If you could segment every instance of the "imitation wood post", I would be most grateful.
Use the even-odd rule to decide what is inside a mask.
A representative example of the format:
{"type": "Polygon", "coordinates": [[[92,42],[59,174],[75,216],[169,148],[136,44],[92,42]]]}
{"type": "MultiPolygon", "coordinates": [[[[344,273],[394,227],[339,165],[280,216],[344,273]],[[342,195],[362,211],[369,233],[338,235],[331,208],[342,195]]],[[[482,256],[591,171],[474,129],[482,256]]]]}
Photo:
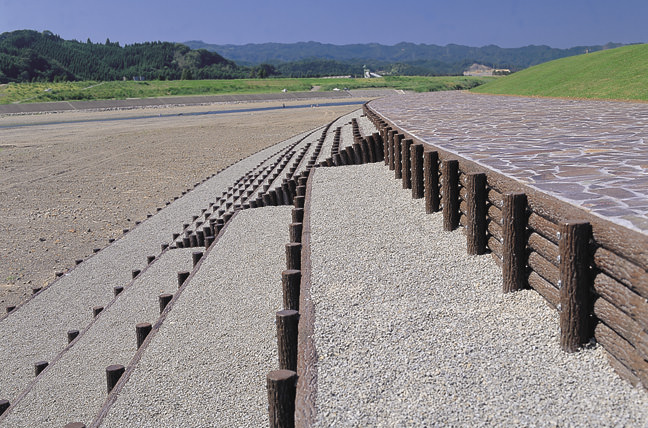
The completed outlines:
{"type": "Polygon", "coordinates": [[[426,213],[430,214],[438,211],[440,203],[439,198],[439,177],[438,156],[438,152],[434,151],[424,151],[424,185],[425,199],[426,213]]]}
{"type": "Polygon", "coordinates": [[[272,196],[271,197],[270,193],[265,193],[263,196],[263,200],[264,206],[275,206],[272,196]]]}
{"type": "Polygon", "coordinates": [[[591,223],[580,221],[569,221],[561,224],[560,229],[559,249],[560,255],[560,320],[561,336],[560,340],[561,348],[567,352],[574,352],[589,341],[593,335],[591,318],[592,308],[592,297],[590,291],[592,284],[592,276],[590,270],[590,264],[591,260],[589,243],[592,232],[591,223]]]}
{"type": "Polygon", "coordinates": [[[295,223],[302,223],[303,221],[304,213],[304,209],[302,208],[293,208],[292,211],[292,222],[295,223]]]}
{"type": "Polygon", "coordinates": [[[389,169],[392,171],[396,170],[395,169],[395,140],[397,133],[398,132],[394,130],[390,130],[388,136],[388,143],[389,169]]]}
{"type": "Polygon", "coordinates": [[[352,146],[353,147],[354,157],[354,164],[358,165],[363,163],[362,148],[361,144],[357,142],[354,142],[352,146]]]}
{"type": "Polygon", "coordinates": [[[401,159],[402,145],[402,141],[404,137],[403,134],[396,134],[394,137],[394,163],[395,179],[402,179],[402,166],[401,159]]]}
{"type": "Polygon", "coordinates": [[[294,204],[296,208],[304,208],[304,203],[305,197],[303,196],[296,196],[294,199],[294,204]]]}
{"type": "Polygon", "coordinates": [[[110,393],[119,380],[122,375],[125,371],[125,367],[122,365],[116,364],[118,365],[110,365],[106,367],[107,388],[107,392],[110,393]]]}
{"type": "Polygon", "coordinates": [[[202,258],[203,256],[203,252],[198,251],[196,252],[192,252],[192,263],[194,267],[195,267],[202,258]]]}
{"type": "Polygon", "coordinates": [[[349,158],[348,154],[346,150],[342,150],[339,154],[340,155],[341,165],[348,165],[352,163],[349,159],[349,158]]]}
{"type": "Polygon", "coordinates": [[[459,225],[459,179],[458,160],[445,160],[442,165],[443,175],[442,188],[443,218],[443,224],[444,230],[449,231],[455,230],[459,225]]]}
{"type": "Polygon", "coordinates": [[[278,348],[279,368],[283,370],[291,370],[295,371],[297,367],[297,344],[298,328],[299,314],[296,310],[286,309],[276,313],[277,337],[278,348]]]}
{"type": "Polygon", "coordinates": [[[80,331],[76,329],[72,329],[67,332],[68,343],[70,343],[79,335],[80,331]]]}
{"type": "Polygon", "coordinates": [[[136,324],[136,340],[137,348],[139,349],[152,329],[152,325],[149,323],[140,323],[136,324]]]}
{"type": "Polygon", "coordinates": [[[371,152],[369,142],[367,138],[362,138],[361,143],[362,162],[363,164],[370,163],[371,161],[371,152]]]}
{"type": "Polygon", "coordinates": [[[269,409],[269,424],[270,428],[292,428],[295,426],[294,421],[296,388],[297,376],[296,372],[288,370],[277,370],[270,372],[267,376],[267,385],[269,409]]]}
{"type": "Polygon", "coordinates": [[[525,194],[521,193],[504,194],[502,210],[502,222],[503,246],[502,251],[503,290],[505,293],[528,288],[528,284],[526,272],[527,258],[526,246],[527,240],[526,232],[527,220],[527,198],[525,194]]]}
{"type": "Polygon", "coordinates": [[[301,243],[302,241],[302,231],[303,227],[302,223],[293,223],[289,224],[289,230],[290,242],[294,242],[301,243]]]}
{"type": "Polygon", "coordinates": [[[374,140],[375,144],[375,162],[383,161],[385,157],[384,146],[384,142],[382,137],[380,133],[373,133],[372,136],[374,140]]]}
{"type": "Polygon", "coordinates": [[[299,270],[289,269],[291,270],[283,270],[282,275],[283,305],[284,309],[290,309],[298,311],[299,309],[300,286],[301,282],[301,271],[299,270]]]}
{"type": "Polygon", "coordinates": [[[423,144],[414,144],[411,148],[411,171],[412,169],[411,179],[412,197],[415,199],[419,199],[424,197],[424,188],[423,165],[423,144]]]}
{"type": "Polygon", "coordinates": [[[367,162],[371,163],[376,162],[377,158],[375,145],[376,143],[372,135],[367,136],[363,139],[366,140],[368,148],[368,155],[369,161],[367,162]]]}
{"type": "Polygon", "coordinates": [[[46,361],[39,361],[34,364],[34,370],[35,376],[37,376],[50,364],[46,361]]]}
{"type": "Polygon", "coordinates": [[[467,224],[466,228],[467,244],[467,252],[471,255],[480,255],[486,252],[487,243],[486,228],[487,230],[486,215],[487,215],[486,202],[487,197],[486,192],[486,175],[482,173],[472,173],[466,175],[467,207],[467,224]]]}
{"type": "Polygon", "coordinates": [[[188,271],[182,271],[177,273],[177,277],[178,287],[181,287],[188,278],[190,274],[190,272],[188,271]]]}
{"type": "Polygon", "coordinates": [[[391,128],[387,127],[383,129],[382,137],[383,143],[383,150],[384,164],[388,166],[390,165],[390,157],[389,153],[390,149],[390,136],[391,128]]]}
{"type": "Polygon", "coordinates": [[[163,293],[165,294],[160,294],[158,297],[160,313],[161,314],[172,299],[174,295],[167,293],[163,293]]]}
{"type": "Polygon", "coordinates": [[[302,247],[301,243],[292,242],[285,245],[286,251],[286,259],[287,271],[292,269],[297,270],[301,270],[301,251],[302,247]]]}
{"type": "Polygon", "coordinates": [[[402,170],[402,189],[411,189],[412,186],[411,181],[412,174],[411,169],[411,147],[414,141],[410,139],[407,139],[402,142],[401,150],[402,150],[401,156],[402,170]]]}

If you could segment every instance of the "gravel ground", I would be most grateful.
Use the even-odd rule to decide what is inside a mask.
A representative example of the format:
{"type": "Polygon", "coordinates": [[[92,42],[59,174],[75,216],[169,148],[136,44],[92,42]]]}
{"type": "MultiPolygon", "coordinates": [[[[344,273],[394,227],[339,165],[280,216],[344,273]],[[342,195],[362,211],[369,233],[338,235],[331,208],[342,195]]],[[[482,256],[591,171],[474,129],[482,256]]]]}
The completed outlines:
{"type": "Polygon", "coordinates": [[[291,220],[291,206],[283,206],[241,211],[233,220],[179,298],[159,331],[153,339],[102,425],[106,427],[211,427],[216,426],[259,427],[268,425],[267,408],[266,374],[278,367],[275,319],[275,312],[282,309],[281,284],[281,271],[285,269],[284,245],[289,241],[288,226],[291,220]]]}
{"type": "Polygon", "coordinates": [[[357,118],[359,128],[362,135],[367,136],[365,135],[370,135],[376,132],[377,132],[377,130],[375,126],[371,121],[370,119],[365,116],[362,116],[357,118]]]}
{"type": "MultiPolygon", "coordinates": [[[[31,295],[31,287],[49,285],[54,279],[54,272],[70,269],[77,259],[87,258],[95,248],[105,248],[109,238],[119,237],[123,228],[129,228],[191,186],[230,164],[295,135],[322,125],[341,115],[358,109],[358,105],[348,106],[250,111],[212,115],[200,115],[210,111],[254,108],[281,107],[282,101],[256,103],[220,103],[215,105],[178,107],[162,107],[131,110],[70,112],[51,114],[0,116],[0,259],[0,314],[4,314],[5,305],[16,305],[31,295]]],[[[301,101],[285,103],[287,107],[308,103],[301,101]]]]}
{"type": "Polygon", "coordinates": [[[558,317],[533,290],[504,295],[501,291],[501,273],[489,255],[467,257],[463,232],[442,232],[442,214],[425,215],[423,200],[412,200],[410,192],[402,190],[400,181],[390,179],[384,165],[372,165],[319,169],[315,172],[311,203],[312,298],[315,305],[315,342],[319,358],[318,367],[317,426],[646,426],[648,422],[648,394],[619,379],[608,365],[603,348],[595,347],[571,355],[559,350],[558,317]]]}
{"type": "Polygon", "coordinates": [[[155,323],[159,316],[158,296],[163,293],[175,293],[178,287],[177,272],[192,269],[192,252],[198,249],[178,249],[167,251],[158,259],[124,291],[112,305],[104,310],[88,330],[78,340],[50,369],[43,372],[34,387],[17,405],[0,426],[12,427],[23,426],[59,428],[70,422],[84,422],[88,427],[106,399],[106,385],[105,368],[112,364],[128,365],[136,351],[135,324],[142,322],[155,323]]]}
{"type": "Polygon", "coordinates": [[[71,329],[83,329],[92,321],[92,306],[106,306],[112,299],[114,286],[125,286],[130,282],[132,269],[144,269],[147,255],[160,255],[162,243],[170,243],[174,232],[181,233],[183,224],[192,224],[192,216],[197,215],[213,201],[237,179],[252,169],[260,162],[290,144],[295,139],[290,139],[263,150],[228,168],[172,203],[154,216],[148,219],[108,247],[86,260],[16,311],[0,321],[0,336],[4,338],[0,351],[0,359],[5,367],[0,373],[0,397],[11,402],[33,377],[33,363],[40,360],[51,361],[67,344],[66,332],[71,329]]]}

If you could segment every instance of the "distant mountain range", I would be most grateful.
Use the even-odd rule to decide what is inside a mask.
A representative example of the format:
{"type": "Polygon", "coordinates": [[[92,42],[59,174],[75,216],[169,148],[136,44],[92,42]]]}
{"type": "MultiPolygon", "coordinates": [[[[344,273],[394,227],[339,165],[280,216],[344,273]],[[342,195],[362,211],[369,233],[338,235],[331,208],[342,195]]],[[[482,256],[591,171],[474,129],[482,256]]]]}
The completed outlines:
{"type": "Polygon", "coordinates": [[[241,65],[255,65],[263,63],[278,65],[283,63],[305,61],[316,59],[358,64],[362,61],[379,68],[387,64],[397,64],[437,68],[444,74],[446,70],[454,70],[476,62],[495,68],[507,68],[515,71],[555,59],[622,46],[622,44],[610,43],[606,45],[580,46],[564,49],[552,48],[548,46],[529,46],[517,48],[503,48],[493,45],[473,47],[451,44],[444,46],[408,43],[403,42],[392,46],[379,44],[359,44],[337,45],[314,42],[304,42],[287,44],[275,43],[236,45],[227,45],[210,44],[200,41],[190,41],[182,43],[193,49],[205,49],[219,54],[241,65]]]}
{"type": "Polygon", "coordinates": [[[443,46],[403,43],[392,46],[377,44],[332,45],[313,42],[286,44],[271,43],[241,45],[213,45],[198,41],[182,43],[148,42],[122,46],[117,42],[94,43],[90,41],[65,40],[49,31],[20,30],[0,34],[0,83],[17,82],[51,81],[145,79],[216,79],[280,77],[363,76],[365,66],[384,75],[460,75],[474,63],[516,71],[554,59],[621,46],[614,44],[557,49],[546,46],[531,46],[510,49],[495,46],[473,47],[454,45],[443,46]]]}

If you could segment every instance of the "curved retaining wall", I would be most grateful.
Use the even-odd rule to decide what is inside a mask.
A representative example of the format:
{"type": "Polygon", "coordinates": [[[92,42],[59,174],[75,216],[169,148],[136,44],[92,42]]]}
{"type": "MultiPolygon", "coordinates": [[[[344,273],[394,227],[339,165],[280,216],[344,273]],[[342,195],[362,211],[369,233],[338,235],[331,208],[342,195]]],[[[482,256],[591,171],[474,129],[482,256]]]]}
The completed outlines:
{"type": "Polygon", "coordinates": [[[532,287],[560,313],[561,347],[570,353],[594,339],[607,351],[610,363],[619,375],[635,385],[648,386],[648,236],[596,216],[476,163],[414,137],[373,111],[368,103],[363,110],[380,131],[386,163],[403,182],[403,188],[413,188],[413,197],[425,197],[427,213],[443,210],[445,229],[466,228],[468,253],[490,252],[503,269],[505,292],[532,287]]]}

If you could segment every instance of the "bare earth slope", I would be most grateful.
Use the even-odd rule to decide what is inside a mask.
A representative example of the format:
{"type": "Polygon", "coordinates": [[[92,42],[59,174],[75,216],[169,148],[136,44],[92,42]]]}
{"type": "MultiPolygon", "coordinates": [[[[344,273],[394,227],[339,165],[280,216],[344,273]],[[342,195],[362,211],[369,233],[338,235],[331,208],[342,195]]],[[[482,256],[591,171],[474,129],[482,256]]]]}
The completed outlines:
{"type": "Polygon", "coordinates": [[[73,266],[75,261],[89,256],[95,248],[103,248],[126,228],[130,228],[193,184],[227,166],[264,148],[321,125],[358,108],[357,106],[320,107],[207,115],[189,115],[193,113],[223,109],[281,106],[281,101],[256,104],[178,107],[96,112],[69,112],[56,114],[0,117],[0,311],[4,312],[6,305],[17,305],[31,293],[31,288],[45,285],[52,281],[56,271],[63,271],[73,266]],[[143,119],[135,117],[152,115],[159,117],[143,119]],[[61,124],[45,124],[48,122],[69,122],[61,124]],[[103,121],[117,118],[124,120],[103,121]]]}

